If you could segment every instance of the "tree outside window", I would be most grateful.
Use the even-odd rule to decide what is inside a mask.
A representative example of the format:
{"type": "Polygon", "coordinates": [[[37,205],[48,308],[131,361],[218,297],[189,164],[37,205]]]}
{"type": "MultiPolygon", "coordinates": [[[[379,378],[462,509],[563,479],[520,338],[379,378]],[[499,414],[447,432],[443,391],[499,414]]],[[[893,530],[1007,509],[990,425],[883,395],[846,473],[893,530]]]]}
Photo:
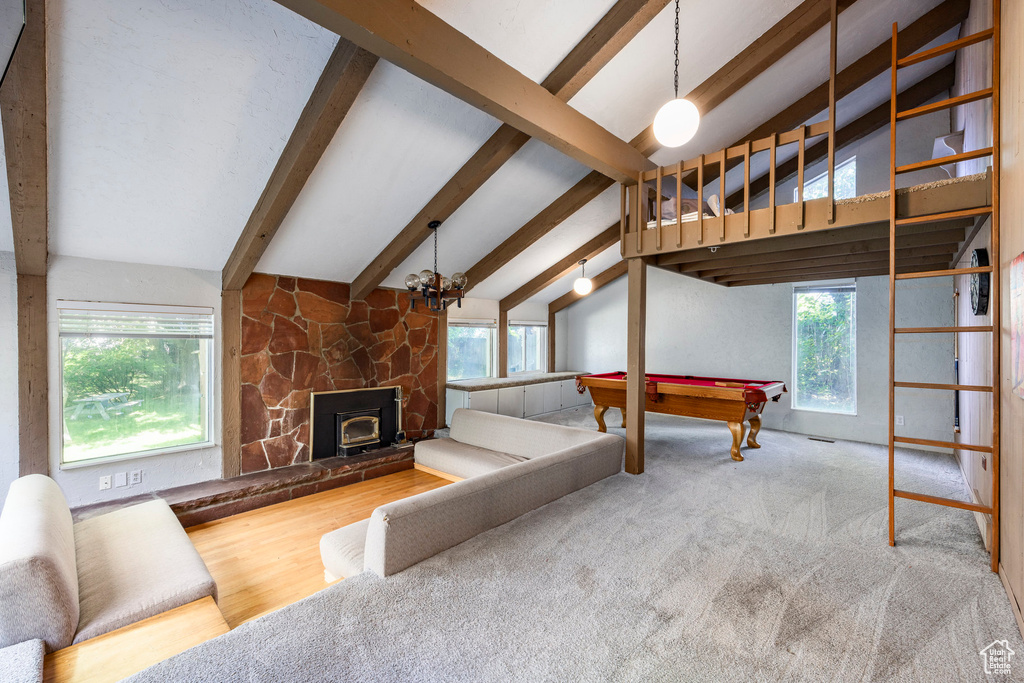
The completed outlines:
{"type": "Polygon", "coordinates": [[[547,327],[540,325],[509,325],[508,330],[508,370],[509,374],[521,372],[540,372],[546,370],[546,351],[547,327]]]}
{"type": "Polygon", "coordinates": [[[447,369],[447,380],[472,379],[492,376],[493,361],[495,354],[495,336],[496,330],[494,326],[450,324],[448,328],[447,369]]]}
{"type": "MultiPolygon", "coordinates": [[[[857,196],[856,187],[856,158],[855,156],[835,166],[834,183],[834,192],[836,200],[850,198],[857,196]]],[[[827,172],[805,182],[804,187],[804,201],[828,197],[828,177],[827,172]]],[[[794,202],[799,201],[798,188],[794,188],[794,202]]]]}
{"type": "Polygon", "coordinates": [[[795,374],[793,408],[847,414],[856,414],[856,297],[855,284],[848,285],[794,288],[794,313],[795,317],[794,356],[795,374]]]}

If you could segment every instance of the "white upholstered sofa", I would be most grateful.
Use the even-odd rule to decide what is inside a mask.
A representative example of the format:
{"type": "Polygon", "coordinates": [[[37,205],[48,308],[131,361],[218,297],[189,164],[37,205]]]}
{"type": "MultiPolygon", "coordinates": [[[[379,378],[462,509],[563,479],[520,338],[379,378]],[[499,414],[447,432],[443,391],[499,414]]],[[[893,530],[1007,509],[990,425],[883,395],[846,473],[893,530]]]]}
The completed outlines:
{"type": "Polygon", "coordinates": [[[29,475],[12,482],[0,519],[0,649],[30,640],[43,640],[48,651],[63,648],[208,596],[216,597],[216,583],[168,505],[162,500],[149,501],[75,523],[58,484],[44,475],[29,475]]]}
{"type": "Polygon", "coordinates": [[[456,483],[378,507],[369,518],[322,536],[320,547],[327,581],[347,577],[369,570],[380,576],[389,576],[530,511],[620,471],[625,444],[621,437],[592,431],[513,418],[463,409],[455,410],[450,424],[450,438],[421,441],[415,445],[415,462],[464,479],[456,483]]]}

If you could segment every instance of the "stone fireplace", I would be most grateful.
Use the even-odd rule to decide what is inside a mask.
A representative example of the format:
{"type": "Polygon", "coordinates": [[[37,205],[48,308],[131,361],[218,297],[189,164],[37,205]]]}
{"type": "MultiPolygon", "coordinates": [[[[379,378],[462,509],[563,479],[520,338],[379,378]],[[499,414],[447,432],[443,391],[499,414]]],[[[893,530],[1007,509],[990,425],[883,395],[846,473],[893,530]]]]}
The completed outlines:
{"type": "MultiPolygon", "coordinates": [[[[241,389],[242,473],[248,473],[314,461],[318,457],[310,452],[311,442],[339,444],[338,425],[332,416],[326,426],[318,419],[317,425],[331,431],[324,438],[312,438],[311,396],[345,390],[390,388],[390,404],[395,407],[394,390],[400,390],[400,425],[396,422],[393,430],[404,429],[410,440],[430,435],[437,424],[438,361],[437,346],[439,321],[435,314],[411,309],[408,292],[376,289],[363,301],[350,301],[348,284],[254,273],[242,290],[241,389]]],[[[369,445],[365,432],[371,420],[348,423],[357,443],[344,444],[354,450],[369,445]]],[[[387,434],[387,416],[383,410],[378,420],[378,442],[396,438],[387,434]]]]}
{"type": "Polygon", "coordinates": [[[313,392],[311,396],[311,459],[315,460],[339,456],[351,456],[386,447],[404,440],[401,424],[402,387],[379,388],[335,391],[331,392],[313,392]]]}

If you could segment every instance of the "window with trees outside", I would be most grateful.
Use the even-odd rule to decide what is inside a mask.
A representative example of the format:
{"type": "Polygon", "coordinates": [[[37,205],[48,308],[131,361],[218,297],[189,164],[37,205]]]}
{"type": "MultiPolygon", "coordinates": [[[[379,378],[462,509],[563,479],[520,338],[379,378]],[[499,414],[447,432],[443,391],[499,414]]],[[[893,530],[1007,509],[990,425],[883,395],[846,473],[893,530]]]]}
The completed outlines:
{"type": "MultiPolygon", "coordinates": [[[[855,156],[835,166],[834,187],[835,199],[851,198],[857,196],[856,185],[856,156],[855,156]]],[[[826,172],[806,181],[804,185],[804,201],[828,197],[828,176],[826,172]]],[[[799,201],[798,188],[794,188],[794,202],[799,201]]]]}
{"type": "Polygon", "coordinates": [[[856,415],[856,294],[855,283],[838,285],[794,287],[794,363],[795,373],[793,407],[798,409],[856,415]]]}
{"type": "Polygon", "coordinates": [[[517,324],[510,324],[508,328],[508,370],[509,374],[524,372],[541,372],[546,370],[547,360],[547,327],[543,325],[517,324]]]}
{"type": "Polygon", "coordinates": [[[153,306],[62,301],[58,303],[63,430],[61,463],[66,465],[130,457],[211,445],[213,356],[212,347],[214,324],[212,308],[153,306]]]}
{"type": "Polygon", "coordinates": [[[447,380],[472,379],[493,376],[496,353],[496,325],[489,325],[450,323],[448,327],[447,354],[447,380]]]}

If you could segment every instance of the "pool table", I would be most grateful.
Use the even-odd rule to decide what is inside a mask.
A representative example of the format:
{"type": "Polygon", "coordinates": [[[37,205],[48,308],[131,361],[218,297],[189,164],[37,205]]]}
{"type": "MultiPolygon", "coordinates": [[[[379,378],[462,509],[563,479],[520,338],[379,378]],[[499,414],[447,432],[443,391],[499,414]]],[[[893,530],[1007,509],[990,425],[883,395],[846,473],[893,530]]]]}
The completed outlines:
{"type": "MultiPolygon", "coordinates": [[[[751,428],[746,444],[752,448],[761,448],[755,439],[761,427],[760,415],[769,400],[777,402],[787,390],[783,382],[680,375],[646,374],[646,396],[645,411],[723,421],[727,422],[733,437],[731,455],[734,461],[743,461],[740,448],[745,430],[744,422],[749,422],[751,428]]],[[[577,387],[580,392],[589,389],[595,406],[594,413],[600,432],[606,432],[604,416],[610,406],[622,410],[622,427],[626,421],[626,372],[577,376],[577,387]]]]}

